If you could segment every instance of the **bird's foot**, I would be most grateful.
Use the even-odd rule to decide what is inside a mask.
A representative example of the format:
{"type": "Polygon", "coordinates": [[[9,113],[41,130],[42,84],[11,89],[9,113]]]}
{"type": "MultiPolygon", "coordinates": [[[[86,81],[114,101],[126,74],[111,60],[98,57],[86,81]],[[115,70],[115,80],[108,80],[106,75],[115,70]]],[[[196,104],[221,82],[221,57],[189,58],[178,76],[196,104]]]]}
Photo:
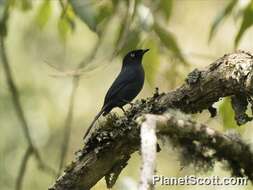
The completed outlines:
{"type": "Polygon", "coordinates": [[[124,103],[129,104],[130,104],[131,107],[129,108],[132,109],[134,105],[133,103],[126,100],[123,100],[124,103]]]}

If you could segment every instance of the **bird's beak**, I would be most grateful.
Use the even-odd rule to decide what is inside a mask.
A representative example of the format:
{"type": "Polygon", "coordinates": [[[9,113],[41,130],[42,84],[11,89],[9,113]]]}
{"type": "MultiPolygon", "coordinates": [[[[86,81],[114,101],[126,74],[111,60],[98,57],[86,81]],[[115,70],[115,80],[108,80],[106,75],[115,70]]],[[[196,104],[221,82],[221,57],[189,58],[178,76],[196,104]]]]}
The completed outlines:
{"type": "Polygon", "coordinates": [[[144,51],[143,49],[143,54],[144,54],[149,51],[149,49],[145,49],[144,51]]]}

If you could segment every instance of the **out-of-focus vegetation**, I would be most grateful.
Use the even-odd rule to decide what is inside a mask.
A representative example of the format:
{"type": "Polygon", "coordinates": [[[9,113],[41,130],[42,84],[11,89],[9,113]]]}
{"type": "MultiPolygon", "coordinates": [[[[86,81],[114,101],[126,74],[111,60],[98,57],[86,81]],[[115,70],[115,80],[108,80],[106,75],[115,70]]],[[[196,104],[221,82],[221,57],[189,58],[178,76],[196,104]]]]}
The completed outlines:
{"type": "MultiPolygon", "coordinates": [[[[0,23],[0,32],[7,32],[4,38],[9,62],[15,82],[19,90],[21,103],[29,128],[34,143],[38,149],[44,162],[57,171],[62,157],[62,145],[67,143],[64,133],[70,135],[69,148],[67,145],[67,163],[74,159],[74,153],[82,145],[82,135],[95,114],[102,105],[104,94],[120,69],[122,56],[130,50],[138,48],[148,48],[152,50],[144,57],[144,63],[146,74],[146,81],[145,86],[138,98],[151,96],[155,86],[159,87],[160,91],[168,91],[180,85],[189,71],[196,67],[201,69],[224,54],[232,51],[236,48],[252,51],[253,47],[253,32],[252,28],[253,20],[253,1],[246,0],[150,0],[15,0],[0,0],[0,18],[1,20],[8,5],[8,18],[5,24],[0,23]],[[67,121],[72,128],[65,127],[67,121]],[[78,83],[74,80],[79,78],[78,83]]],[[[0,144],[0,187],[5,190],[14,189],[23,156],[28,145],[16,114],[5,76],[5,72],[1,63],[0,72],[0,119],[1,123],[0,144]]],[[[181,169],[176,150],[166,146],[158,156],[158,174],[167,176],[202,175],[216,175],[223,176],[230,175],[218,163],[214,170],[207,173],[199,173],[191,166],[181,169]]],[[[234,123],[232,110],[229,103],[230,99],[216,103],[220,113],[216,118],[210,119],[207,112],[193,116],[204,123],[223,131],[233,129],[240,133],[246,141],[251,142],[253,135],[250,124],[239,127],[234,123]]],[[[28,160],[27,169],[23,182],[23,189],[47,189],[57,176],[39,169],[35,156],[28,160]]],[[[134,155],[129,164],[121,175],[114,189],[136,189],[140,167],[138,155],[134,155]]],[[[200,186],[176,186],[172,189],[204,189],[200,186]]],[[[105,184],[102,180],[94,189],[106,189],[105,184]]],[[[228,187],[218,189],[251,189],[252,187],[228,187]]],[[[169,189],[159,185],[156,189],[169,189]]],[[[205,189],[217,189],[210,186],[205,189]]]]}

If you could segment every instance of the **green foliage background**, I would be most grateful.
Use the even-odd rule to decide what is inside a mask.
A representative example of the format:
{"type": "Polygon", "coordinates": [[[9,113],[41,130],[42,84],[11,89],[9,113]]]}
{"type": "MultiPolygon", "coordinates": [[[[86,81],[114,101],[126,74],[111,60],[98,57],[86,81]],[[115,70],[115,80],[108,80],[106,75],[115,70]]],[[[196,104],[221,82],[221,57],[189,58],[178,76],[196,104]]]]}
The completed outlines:
{"type": "MultiPolygon", "coordinates": [[[[70,144],[67,154],[67,163],[74,159],[74,153],[82,144],[82,135],[96,113],[102,105],[104,94],[119,71],[121,66],[122,56],[130,50],[137,48],[151,48],[150,52],[146,55],[143,62],[147,76],[145,86],[138,98],[151,96],[155,87],[159,87],[160,91],[168,91],[180,85],[188,72],[197,67],[201,69],[224,54],[240,48],[251,52],[253,48],[253,32],[252,28],[253,20],[253,1],[227,0],[120,0],[4,0],[0,0],[0,19],[3,15],[5,6],[10,5],[6,37],[7,55],[13,72],[14,78],[21,95],[21,100],[33,139],[45,161],[56,170],[58,169],[62,143],[65,143],[63,137],[65,120],[69,107],[69,101],[73,86],[73,75],[80,74],[80,80],[75,97],[73,115],[73,123],[70,135],[70,144]],[[99,47],[93,59],[85,62],[92,53],[97,45],[99,47]]],[[[0,65],[0,124],[0,187],[5,190],[14,189],[18,171],[27,145],[13,106],[3,70],[0,65]]],[[[241,134],[245,141],[252,143],[253,131],[250,123],[245,126],[238,127],[233,120],[233,112],[228,98],[214,105],[220,110],[218,116],[214,119],[210,119],[208,112],[194,115],[195,119],[221,131],[235,131],[241,134]]],[[[162,152],[158,154],[158,174],[168,176],[202,175],[208,176],[213,175],[226,176],[230,174],[220,164],[216,165],[214,170],[207,173],[200,173],[191,166],[181,169],[179,158],[175,150],[171,147],[165,147],[162,152]]],[[[46,189],[54,182],[56,176],[44,172],[39,168],[35,158],[31,157],[29,161],[27,171],[24,177],[23,190],[46,189]]],[[[123,172],[114,188],[116,190],[135,189],[138,184],[140,158],[137,153],[123,172]]],[[[172,189],[204,189],[201,186],[176,186],[172,189]]],[[[104,181],[102,179],[93,189],[101,190],[106,189],[104,181]]],[[[219,189],[252,189],[251,185],[247,187],[219,187],[219,189]]],[[[4,26],[0,22],[0,31],[4,31],[4,26]]],[[[157,190],[170,188],[158,186],[157,190]]],[[[120,110],[114,109],[118,114],[122,114],[120,110]]],[[[218,189],[210,186],[205,189],[218,189]]]]}

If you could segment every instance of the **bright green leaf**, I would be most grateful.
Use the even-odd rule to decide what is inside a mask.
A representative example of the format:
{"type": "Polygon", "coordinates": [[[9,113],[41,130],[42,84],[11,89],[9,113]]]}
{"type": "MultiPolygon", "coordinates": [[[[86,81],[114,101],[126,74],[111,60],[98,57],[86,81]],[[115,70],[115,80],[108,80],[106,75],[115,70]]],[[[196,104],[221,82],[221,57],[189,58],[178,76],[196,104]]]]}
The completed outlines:
{"type": "Polygon", "coordinates": [[[175,36],[164,27],[158,23],[156,22],[155,21],[154,28],[154,29],[156,33],[160,39],[160,40],[164,45],[166,48],[173,52],[174,55],[182,61],[182,63],[187,64],[187,62],[182,54],[180,49],[177,43],[175,36]]]}
{"type": "Polygon", "coordinates": [[[239,126],[235,123],[234,115],[235,117],[234,112],[234,111],[231,105],[231,98],[227,97],[228,98],[224,98],[223,101],[219,107],[219,112],[223,122],[223,125],[225,129],[229,129],[233,128],[234,129],[239,126]]]}
{"type": "Polygon", "coordinates": [[[40,6],[38,12],[36,16],[36,22],[41,29],[46,25],[51,15],[52,9],[51,11],[52,7],[51,9],[51,4],[50,0],[44,0],[40,6]]]}
{"type": "Polygon", "coordinates": [[[235,41],[235,46],[236,48],[242,36],[247,29],[252,26],[253,22],[253,2],[252,0],[250,4],[249,2],[249,4],[245,9],[243,13],[243,19],[239,30],[236,36],[235,41]]]}
{"type": "Polygon", "coordinates": [[[232,11],[236,4],[237,4],[238,0],[231,0],[228,4],[217,16],[212,24],[209,36],[209,42],[210,42],[218,28],[218,27],[223,20],[230,14],[231,14],[232,11]]]}

